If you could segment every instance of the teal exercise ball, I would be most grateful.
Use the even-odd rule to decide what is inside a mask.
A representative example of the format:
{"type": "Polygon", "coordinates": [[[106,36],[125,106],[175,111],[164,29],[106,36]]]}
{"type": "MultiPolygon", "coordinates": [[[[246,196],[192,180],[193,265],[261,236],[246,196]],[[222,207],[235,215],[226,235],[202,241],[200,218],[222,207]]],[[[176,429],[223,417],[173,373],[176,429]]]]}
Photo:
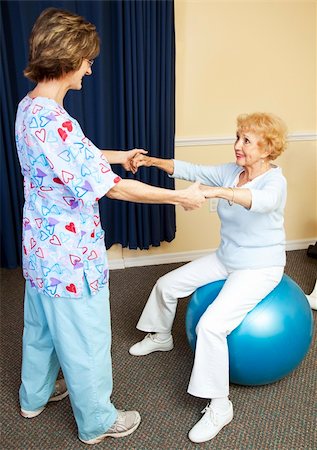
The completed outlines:
{"type": "MultiPolygon", "coordinates": [[[[269,384],[278,381],[293,371],[303,360],[311,345],[313,334],[313,315],[305,294],[297,284],[288,276],[284,275],[280,283],[251,311],[247,315],[239,326],[227,337],[229,352],[230,383],[253,386],[269,384]]],[[[191,297],[186,311],[186,331],[189,344],[194,352],[196,344],[196,325],[208,307],[215,299],[224,285],[225,279],[208,284],[197,289],[191,297]]]]}

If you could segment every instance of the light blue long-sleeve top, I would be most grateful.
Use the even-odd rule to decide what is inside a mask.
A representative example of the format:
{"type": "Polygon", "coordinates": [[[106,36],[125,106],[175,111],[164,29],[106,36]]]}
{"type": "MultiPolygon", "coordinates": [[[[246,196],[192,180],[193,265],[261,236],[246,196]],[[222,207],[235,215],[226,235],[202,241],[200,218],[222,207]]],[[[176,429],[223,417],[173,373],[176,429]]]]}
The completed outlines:
{"type": "MultiPolygon", "coordinates": [[[[284,214],[287,192],[287,183],[281,169],[273,165],[271,169],[243,186],[251,191],[252,203],[250,210],[236,203],[230,206],[227,200],[219,199],[217,211],[221,221],[221,241],[216,253],[220,260],[229,270],[261,268],[275,266],[284,266],[286,261],[285,246],[284,214]]],[[[216,166],[197,165],[182,161],[174,160],[174,172],[172,177],[189,181],[198,181],[205,185],[221,187],[236,187],[239,175],[244,169],[234,163],[230,163],[216,166]]]]}

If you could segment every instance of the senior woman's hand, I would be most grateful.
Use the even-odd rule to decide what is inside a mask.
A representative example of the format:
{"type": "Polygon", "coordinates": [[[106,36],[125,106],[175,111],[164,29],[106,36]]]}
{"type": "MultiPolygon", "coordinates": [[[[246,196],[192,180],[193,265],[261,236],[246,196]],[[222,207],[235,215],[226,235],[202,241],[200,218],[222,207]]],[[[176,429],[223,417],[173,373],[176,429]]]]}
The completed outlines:
{"type": "Polygon", "coordinates": [[[137,154],[133,159],[131,164],[133,165],[135,171],[137,171],[139,167],[155,167],[164,171],[170,175],[172,175],[174,171],[174,163],[173,159],[166,159],[148,156],[144,154],[137,154]]]}
{"type": "Polygon", "coordinates": [[[133,167],[134,172],[132,173],[136,173],[139,167],[145,166],[146,167],[151,167],[152,163],[152,159],[151,157],[141,153],[139,153],[135,155],[131,162],[131,166],[133,167]]]}
{"type": "Polygon", "coordinates": [[[147,152],[146,150],[137,148],[127,151],[124,152],[125,156],[125,158],[123,162],[122,161],[122,165],[126,171],[130,171],[134,174],[137,172],[138,166],[133,162],[136,158],[144,156],[147,152]]]}

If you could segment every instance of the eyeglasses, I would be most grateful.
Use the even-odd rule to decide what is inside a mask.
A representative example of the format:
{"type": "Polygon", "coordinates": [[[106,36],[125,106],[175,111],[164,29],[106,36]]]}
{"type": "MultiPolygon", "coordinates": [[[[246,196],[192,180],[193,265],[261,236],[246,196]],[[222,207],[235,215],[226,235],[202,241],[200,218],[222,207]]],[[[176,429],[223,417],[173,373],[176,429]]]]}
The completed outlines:
{"type": "Polygon", "coordinates": [[[86,59],[88,62],[90,66],[90,67],[94,64],[94,60],[90,60],[86,59]]]}

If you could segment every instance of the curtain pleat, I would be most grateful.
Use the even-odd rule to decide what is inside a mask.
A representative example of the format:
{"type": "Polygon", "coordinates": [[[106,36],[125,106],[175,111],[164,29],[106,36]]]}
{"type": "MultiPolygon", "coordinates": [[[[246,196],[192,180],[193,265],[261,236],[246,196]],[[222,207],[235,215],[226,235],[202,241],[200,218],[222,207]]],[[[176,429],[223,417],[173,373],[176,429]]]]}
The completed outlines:
{"type": "MultiPolygon", "coordinates": [[[[107,131],[115,133],[109,142],[120,143],[121,148],[131,148],[136,147],[145,148],[154,156],[169,158],[174,158],[175,106],[175,78],[174,5],[172,1],[147,1],[111,2],[110,5],[113,22],[106,31],[108,37],[105,42],[111,48],[103,53],[110,56],[111,74],[115,88],[111,91],[113,106],[113,117],[117,118],[124,130],[115,127],[107,131]]],[[[152,246],[159,246],[162,241],[171,241],[175,236],[175,208],[170,205],[151,205],[129,204],[119,201],[113,201],[103,198],[100,203],[103,223],[107,230],[107,247],[119,242],[125,247],[146,249],[152,246]],[[112,217],[121,216],[121,223],[114,221],[107,223],[108,214],[112,217]]],[[[141,168],[136,176],[140,181],[165,188],[174,188],[174,181],[155,168],[145,169],[141,168]]],[[[132,177],[120,168],[115,167],[119,175],[126,177],[132,177]]]]}

